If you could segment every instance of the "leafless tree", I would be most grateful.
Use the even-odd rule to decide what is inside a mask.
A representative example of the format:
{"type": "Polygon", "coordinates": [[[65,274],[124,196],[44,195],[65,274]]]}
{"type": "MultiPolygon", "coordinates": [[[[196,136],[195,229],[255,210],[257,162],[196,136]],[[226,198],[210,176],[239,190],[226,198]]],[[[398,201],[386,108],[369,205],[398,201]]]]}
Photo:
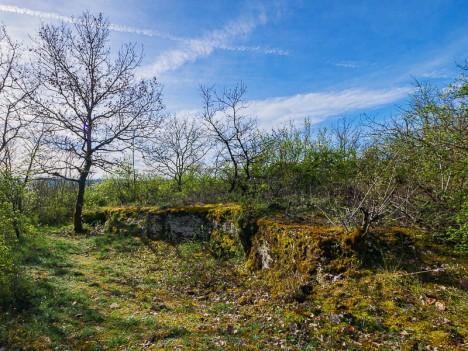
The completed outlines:
{"type": "Polygon", "coordinates": [[[15,41],[8,35],[5,26],[0,26],[0,174],[2,187],[1,201],[7,203],[11,209],[10,218],[12,225],[17,237],[20,237],[20,223],[19,218],[22,208],[23,190],[28,181],[33,165],[34,155],[29,153],[27,147],[31,145],[26,138],[27,131],[30,131],[31,124],[33,119],[27,113],[27,99],[34,90],[34,86],[27,83],[25,66],[21,62],[22,49],[19,43],[15,41]]]}
{"type": "Polygon", "coordinates": [[[245,95],[247,90],[245,84],[241,83],[230,89],[225,89],[219,93],[214,87],[200,86],[200,90],[203,103],[203,111],[202,118],[212,138],[221,148],[221,154],[224,158],[232,167],[232,175],[230,178],[230,193],[239,186],[243,192],[247,191],[249,181],[251,180],[252,165],[262,152],[262,146],[260,137],[257,126],[257,120],[244,114],[245,110],[248,106],[245,100],[245,95]]]}
{"type": "Polygon", "coordinates": [[[150,147],[146,149],[145,158],[145,163],[151,168],[155,169],[164,175],[168,176],[176,181],[178,192],[182,190],[183,181],[185,175],[196,167],[209,150],[209,146],[204,130],[197,120],[186,117],[180,118],[174,115],[169,117],[154,141],[150,147]]]}
{"type": "Polygon", "coordinates": [[[24,113],[25,106],[24,102],[28,96],[29,90],[24,80],[24,69],[20,62],[21,49],[19,44],[11,39],[7,33],[5,27],[1,25],[0,30],[0,160],[6,155],[8,145],[16,138],[18,137],[21,130],[28,122],[28,120],[24,113]]]}
{"type": "Polygon", "coordinates": [[[364,135],[362,126],[358,117],[347,116],[343,116],[334,122],[331,127],[333,135],[336,140],[338,150],[345,154],[355,154],[358,150],[361,145],[364,135]]]}
{"type": "Polygon", "coordinates": [[[93,167],[105,169],[112,163],[111,154],[129,148],[136,135],[142,138],[151,135],[159,125],[162,117],[161,87],[155,78],[147,80],[135,78],[135,70],[141,63],[141,53],[136,50],[135,44],[124,44],[114,58],[108,45],[109,37],[109,22],[101,15],[95,16],[85,13],[70,25],[62,23],[60,26],[42,25],[34,48],[35,60],[32,64],[36,79],[42,84],[40,90],[34,96],[34,111],[52,131],[45,138],[48,156],[41,156],[43,172],[77,182],[78,188],[74,218],[74,232],[83,232],[83,227],[81,218],[87,177],[93,167]]]}

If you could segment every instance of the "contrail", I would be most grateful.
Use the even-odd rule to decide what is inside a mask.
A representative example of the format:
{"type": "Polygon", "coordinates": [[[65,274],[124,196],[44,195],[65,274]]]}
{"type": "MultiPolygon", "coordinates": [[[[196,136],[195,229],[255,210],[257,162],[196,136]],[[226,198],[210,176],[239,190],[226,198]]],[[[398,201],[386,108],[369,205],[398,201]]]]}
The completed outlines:
{"type": "MultiPolygon", "coordinates": [[[[110,23],[109,28],[113,31],[161,38],[185,44],[189,44],[193,42],[193,39],[175,36],[170,34],[147,29],[143,29],[122,25],[114,24],[110,23]]],[[[25,8],[9,5],[0,5],[0,11],[26,15],[40,18],[57,20],[69,23],[74,23],[75,21],[74,17],[60,15],[56,13],[37,11],[25,8]]],[[[245,46],[229,46],[221,45],[216,48],[233,51],[249,51],[283,56],[289,54],[285,51],[280,49],[274,48],[251,47],[245,46]]]]}
{"type": "Polygon", "coordinates": [[[0,11],[5,12],[17,13],[18,14],[23,14],[36,17],[59,20],[70,23],[74,21],[71,17],[63,16],[60,15],[55,13],[51,13],[36,11],[25,8],[21,8],[16,6],[6,5],[0,5],[0,11]]]}
{"type": "MultiPolygon", "coordinates": [[[[63,16],[56,13],[37,11],[25,8],[15,6],[7,5],[0,5],[0,11],[32,16],[40,18],[57,20],[69,23],[75,23],[75,18],[68,16],[63,16]]],[[[143,35],[153,37],[158,37],[175,41],[182,42],[187,40],[180,37],[172,36],[168,34],[162,33],[152,30],[148,30],[140,29],[132,27],[119,25],[115,24],[110,24],[109,28],[114,31],[143,35]]]]}

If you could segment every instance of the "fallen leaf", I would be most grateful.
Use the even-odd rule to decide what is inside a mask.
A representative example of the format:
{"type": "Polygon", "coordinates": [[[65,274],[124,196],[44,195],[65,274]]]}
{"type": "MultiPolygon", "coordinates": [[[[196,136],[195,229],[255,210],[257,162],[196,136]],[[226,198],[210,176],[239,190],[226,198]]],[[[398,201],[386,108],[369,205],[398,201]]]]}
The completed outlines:
{"type": "Polygon", "coordinates": [[[435,303],[436,301],[436,299],[432,298],[427,298],[427,303],[430,305],[435,303]]]}
{"type": "Polygon", "coordinates": [[[438,310],[443,311],[446,309],[445,304],[441,302],[436,302],[435,305],[438,310]]]}

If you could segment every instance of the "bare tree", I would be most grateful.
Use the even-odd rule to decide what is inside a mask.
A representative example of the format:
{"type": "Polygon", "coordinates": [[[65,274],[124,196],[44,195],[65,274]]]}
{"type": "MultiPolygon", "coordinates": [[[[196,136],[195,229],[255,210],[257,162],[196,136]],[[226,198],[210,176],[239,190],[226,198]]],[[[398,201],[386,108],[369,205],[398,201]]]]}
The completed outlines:
{"type": "Polygon", "coordinates": [[[21,233],[21,222],[20,217],[24,214],[23,203],[25,190],[31,179],[37,172],[36,164],[37,156],[41,149],[43,140],[47,132],[46,126],[42,125],[38,126],[32,123],[27,123],[22,128],[19,135],[4,148],[1,163],[2,167],[0,172],[3,181],[8,184],[7,188],[3,195],[5,200],[10,204],[13,213],[12,224],[17,237],[19,238],[21,233]]]}
{"type": "Polygon", "coordinates": [[[262,152],[261,139],[257,127],[257,120],[248,116],[243,113],[248,106],[245,101],[246,87],[243,82],[230,89],[225,89],[220,93],[216,91],[214,87],[199,86],[203,102],[203,111],[202,118],[214,141],[220,145],[221,149],[221,154],[225,160],[229,162],[232,167],[232,175],[230,178],[230,192],[232,192],[238,185],[244,193],[247,191],[249,181],[251,180],[252,165],[262,152]]]}
{"type": "Polygon", "coordinates": [[[339,119],[333,123],[331,127],[333,135],[336,140],[337,146],[339,151],[346,155],[356,154],[359,149],[361,141],[364,136],[362,126],[360,123],[360,118],[349,116],[344,116],[339,119]]]}
{"type": "Polygon", "coordinates": [[[186,174],[191,171],[197,166],[208,151],[210,146],[207,141],[206,134],[202,128],[195,119],[186,117],[180,118],[174,115],[168,118],[161,131],[157,136],[150,148],[147,149],[145,155],[145,163],[151,168],[155,169],[164,175],[168,176],[176,181],[178,192],[182,190],[183,181],[186,174]]]}
{"type": "Polygon", "coordinates": [[[24,70],[20,62],[20,45],[9,37],[4,26],[0,26],[0,31],[0,160],[6,155],[8,145],[16,138],[18,137],[21,130],[28,121],[24,114],[25,105],[24,102],[28,96],[29,90],[24,82],[24,70]]]}
{"type": "Polygon", "coordinates": [[[148,80],[136,80],[134,71],[141,63],[141,53],[137,52],[135,44],[124,44],[114,58],[108,45],[109,35],[109,22],[100,15],[96,17],[86,12],[81,17],[77,18],[71,26],[64,24],[57,26],[42,24],[34,51],[37,60],[33,64],[35,76],[42,84],[40,91],[34,95],[34,111],[52,131],[45,139],[48,157],[41,157],[43,172],[76,182],[78,186],[74,218],[74,232],[83,232],[83,227],[81,218],[87,177],[93,167],[105,169],[112,164],[111,153],[121,152],[130,147],[136,136],[141,138],[151,135],[159,125],[162,117],[161,87],[155,78],[148,80]]]}
{"type": "Polygon", "coordinates": [[[0,174],[2,186],[1,201],[8,205],[10,209],[10,221],[18,238],[20,234],[20,222],[19,217],[22,211],[23,190],[27,183],[32,170],[35,154],[30,154],[28,148],[31,144],[25,137],[33,119],[26,113],[27,99],[34,90],[34,86],[27,84],[25,68],[21,61],[21,46],[8,35],[5,27],[0,25],[0,174]]]}

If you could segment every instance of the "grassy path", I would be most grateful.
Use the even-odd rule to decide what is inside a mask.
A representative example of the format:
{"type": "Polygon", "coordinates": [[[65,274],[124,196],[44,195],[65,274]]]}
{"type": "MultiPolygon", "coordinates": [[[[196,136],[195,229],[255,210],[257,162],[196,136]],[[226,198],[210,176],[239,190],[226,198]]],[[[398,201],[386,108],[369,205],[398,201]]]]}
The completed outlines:
{"type": "Polygon", "coordinates": [[[163,242],[143,243],[139,238],[108,235],[93,237],[76,237],[55,235],[32,239],[27,250],[31,252],[25,259],[32,281],[28,284],[33,293],[32,302],[18,318],[9,322],[4,332],[11,345],[30,350],[54,349],[59,350],[93,350],[114,349],[137,350],[151,347],[173,349],[250,349],[256,349],[269,334],[269,330],[262,330],[260,319],[239,308],[238,300],[242,295],[249,278],[246,272],[235,261],[227,262],[215,260],[201,242],[187,242],[176,246],[163,242]]]}
{"type": "MultiPolygon", "coordinates": [[[[335,349],[426,350],[462,350],[468,334],[465,321],[468,316],[467,293],[452,285],[439,281],[423,283],[417,276],[400,276],[397,271],[374,274],[365,273],[339,281],[325,281],[320,283],[306,302],[287,301],[272,297],[266,276],[255,277],[244,269],[241,260],[222,261],[213,257],[202,242],[190,242],[174,245],[159,241],[143,242],[140,238],[112,235],[76,236],[54,234],[32,237],[23,245],[27,295],[23,296],[22,310],[3,313],[0,330],[0,345],[7,350],[136,350],[155,349],[178,350],[331,350],[335,349]]],[[[466,265],[452,258],[452,274],[466,274],[466,265]]]]}

